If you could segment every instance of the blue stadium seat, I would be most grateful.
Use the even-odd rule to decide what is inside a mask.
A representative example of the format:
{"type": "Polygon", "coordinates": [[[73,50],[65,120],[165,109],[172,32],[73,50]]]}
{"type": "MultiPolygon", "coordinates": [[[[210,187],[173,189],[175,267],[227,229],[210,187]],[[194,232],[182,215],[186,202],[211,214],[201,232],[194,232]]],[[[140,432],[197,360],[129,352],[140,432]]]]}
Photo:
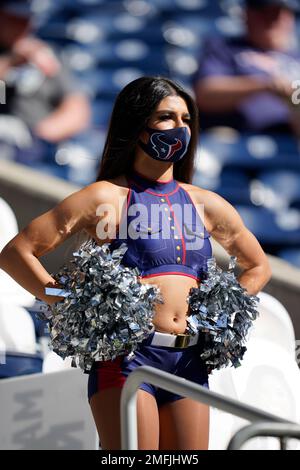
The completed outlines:
{"type": "Polygon", "coordinates": [[[284,246],[286,245],[295,246],[299,245],[300,235],[300,211],[294,210],[288,211],[286,210],[276,214],[265,208],[236,205],[236,208],[249,230],[254,233],[254,234],[262,244],[273,246],[284,246]]]}
{"type": "Polygon", "coordinates": [[[188,89],[192,89],[194,76],[199,67],[199,61],[205,42],[206,37],[212,34],[217,34],[216,24],[212,19],[203,17],[192,17],[189,21],[184,15],[177,18],[173,21],[168,20],[162,26],[164,38],[166,42],[165,53],[168,66],[170,71],[170,75],[176,80],[181,80],[188,89]]]}
{"type": "Polygon", "coordinates": [[[257,176],[258,181],[262,183],[264,189],[271,191],[276,195],[280,197],[284,203],[288,206],[294,203],[300,202],[300,172],[293,172],[290,170],[272,170],[268,171],[262,172],[257,176]]]}
{"type": "Polygon", "coordinates": [[[33,320],[35,329],[36,335],[37,340],[42,337],[49,337],[50,335],[48,326],[48,322],[38,319],[35,313],[27,309],[33,320]]]}
{"type": "Polygon", "coordinates": [[[33,374],[42,372],[42,368],[43,360],[41,356],[37,354],[25,354],[13,352],[5,352],[5,364],[1,363],[0,368],[0,378],[10,378],[25,375],[33,374]]]}
{"type": "Polygon", "coordinates": [[[215,20],[201,15],[195,15],[189,16],[176,13],[171,18],[167,18],[167,21],[163,25],[164,37],[168,43],[172,43],[172,34],[174,38],[177,31],[179,39],[176,44],[177,46],[196,51],[198,50],[202,40],[207,36],[211,34],[219,34],[215,20]],[[187,43],[185,39],[185,35],[192,36],[193,40],[187,43]],[[170,29],[172,33],[171,36],[170,29]]]}
{"type": "Polygon", "coordinates": [[[178,29],[178,35],[184,37],[181,45],[179,40],[177,46],[180,47],[187,48],[199,53],[199,50],[204,40],[208,37],[215,36],[215,35],[229,37],[241,36],[244,32],[244,23],[237,18],[228,16],[210,17],[199,13],[191,15],[187,14],[181,14],[177,12],[170,17],[169,16],[163,26],[164,34],[165,39],[169,42],[170,34],[165,34],[168,29],[172,28],[173,36],[178,29]],[[185,34],[193,35],[195,39],[187,45],[185,40],[185,34]]]}
{"type": "MultiPolygon", "coordinates": [[[[129,13],[111,14],[109,15],[102,12],[99,12],[95,15],[89,12],[85,15],[81,15],[80,21],[70,22],[68,26],[68,33],[80,38],[80,24],[85,25],[85,28],[88,32],[88,27],[93,28],[91,32],[99,30],[99,36],[97,41],[98,45],[103,39],[108,40],[133,39],[133,38],[146,40],[148,44],[157,44],[161,45],[164,41],[162,36],[161,21],[160,17],[155,15],[149,17],[141,15],[137,16],[134,16],[129,13]]],[[[83,35],[84,31],[82,27],[82,42],[87,42],[83,35]]]]}
{"type": "Polygon", "coordinates": [[[270,169],[284,169],[289,168],[300,172],[300,166],[299,151],[296,140],[288,136],[286,137],[270,135],[265,135],[245,134],[241,135],[236,132],[228,134],[223,137],[219,134],[212,132],[207,132],[202,134],[199,140],[200,147],[204,149],[212,155],[219,162],[225,167],[249,168],[249,170],[270,169]]]}
{"type": "Polygon", "coordinates": [[[165,55],[170,75],[172,76],[172,79],[179,82],[188,89],[192,89],[192,80],[194,75],[198,68],[198,61],[196,55],[189,51],[184,50],[176,47],[167,47],[165,55]]]}
{"type": "Polygon", "coordinates": [[[107,127],[111,116],[111,114],[113,107],[113,100],[98,99],[93,101],[92,106],[92,119],[95,126],[107,127]]]}
{"type": "Polygon", "coordinates": [[[67,37],[66,36],[66,21],[62,17],[55,19],[51,19],[47,22],[45,24],[41,24],[37,27],[35,32],[37,36],[46,41],[51,40],[62,40],[67,37]]]}
{"type": "Polygon", "coordinates": [[[221,2],[214,0],[152,0],[151,3],[155,5],[158,9],[164,13],[169,16],[174,12],[182,14],[191,13],[200,13],[204,15],[208,15],[214,17],[225,13],[221,6],[221,2]]]}
{"type": "Polygon", "coordinates": [[[224,169],[219,176],[210,176],[206,175],[200,170],[195,172],[193,183],[198,186],[212,191],[220,195],[232,204],[251,205],[250,190],[250,177],[244,172],[240,170],[228,169],[224,169]]]}
{"type": "Polygon", "coordinates": [[[280,257],[291,264],[299,268],[300,268],[300,247],[293,249],[284,249],[280,251],[279,250],[278,256],[280,257]]]}
{"type": "Polygon", "coordinates": [[[116,94],[120,92],[123,87],[133,80],[142,76],[147,75],[151,75],[156,72],[152,70],[146,71],[141,68],[137,67],[122,67],[118,68],[106,68],[99,71],[99,81],[100,85],[98,90],[97,97],[98,98],[108,97],[115,98],[116,94]]]}
{"type": "Polygon", "coordinates": [[[41,11],[44,16],[49,15],[53,16],[57,16],[66,18],[72,15],[79,15],[83,13],[87,8],[89,11],[100,12],[98,11],[109,12],[115,12],[124,11],[124,2],[121,0],[92,0],[94,1],[86,0],[58,0],[60,1],[46,2],[40,2],[39,11],[41,11]]]}
{"type": "Polygon", "coordinates": [[[101,8],[94,8],[91,4],[89,8],[67,15],[65,10],[59,16],[50,17],[48,21],[39,25],[37,29],[37,34],[45,40],[63,38],[85,44],[96,44],[101,45],[103,41],[115,39],[125,39],[136,38],[143,39],[152,44],[162,44],[163,40],[160,17],[154,14],[148,15],[139,14],[137,17],[131,14],[122,7],[120,11],[105,11],[101,8]]]}
{"type": "Polygon", "coordinates": [[[298,16],[296,23],[296,32],[298,40],[299,42],[300,40],[300,19],[298,16]]]}
{"type": "MultiPolygon", "coordinates": [[[[107,106],[103,105],[108,109],[111,109],[112,105],[117,93],[128,83],[133,80],[146,74],[140,67],[106,67],[101,69],[93,68],[76,74],[77,79],[85,83],[85,87],[90,94],[92,95],[94,100],[103,99],[107,102],[107,106]]],[[[93,101],[91,106],[94,106],[93,101]]]]}
{"type": "Polygon", "coordinates": [[[300,200],[295,200],[297,201],[292,202],[290,205],[291,208],[294,208],[300,210],[300,200]]]}
{"type": "Polygon", "coordinates": [[[127,40],[106,42],[102,45],[97,45],[93,47],[89,47],[89,52],[94,58],[99,67],[108,66],[121,67],[126,66],[139,67],[145,70],[156,70],[156,73],[165,73],[167,70],[164,53],[162,49],[157,47],[151,47],[144,41],[137,39],[125,39],[127,40]]]}

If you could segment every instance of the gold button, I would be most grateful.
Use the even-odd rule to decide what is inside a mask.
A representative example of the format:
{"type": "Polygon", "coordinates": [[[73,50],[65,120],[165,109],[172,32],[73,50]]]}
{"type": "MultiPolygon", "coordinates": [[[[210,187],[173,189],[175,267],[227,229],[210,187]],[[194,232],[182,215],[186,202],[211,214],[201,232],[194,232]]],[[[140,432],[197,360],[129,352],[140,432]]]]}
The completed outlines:
{"type": "Polygon", "coordinates": [[[178,244],[176,247],[177,250],[180,250],[181,248],[178,244]]]}
{"type": "Polygon", "coordinates": [[[174,239],[179,239],[178,235],[174,235],[174,239]]]}
{"type": "Polygon", "coordinates": [[[171,226],[171,229],[174,230],[175,230],[175,226],[171,226]]]}
{"type": "Polygon", "coordinates": [[[148,227],[148,230],[151,231],[153,229],[150,227],[148,227]]]}
{"type": "Polygon", "coordinates": [[[177,262],[180,262],[181,260],[181,258],[179,257],[177,257],[177,262]]]}
{"type": "Polygon", "coordinates": [[[163,209],[166,211],[170,210],[166,207],[163,209]]]}
{"type": "Polygon", "coordinates": [[[159,199],[162,201],[160,202],[165,202],[165,199],[163,198],[159,199]]]}
{"type": "Polygon", "coordinates": [[[172,217],[168,216],[168,220],[172,220],[172,217]]]}

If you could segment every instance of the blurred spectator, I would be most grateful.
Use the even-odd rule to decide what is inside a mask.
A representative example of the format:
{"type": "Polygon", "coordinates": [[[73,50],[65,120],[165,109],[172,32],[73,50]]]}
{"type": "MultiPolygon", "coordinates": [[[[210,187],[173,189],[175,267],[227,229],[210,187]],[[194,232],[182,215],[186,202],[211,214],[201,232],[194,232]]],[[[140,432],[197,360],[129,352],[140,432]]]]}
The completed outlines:
{"type": "Polygon", "coordinates": [[[83,130],[88,126],[90,118],[90,108],[87,99],[78,88],[69,74],[67,69],[59,61],[51,49],[45,42],[30,35],[30,19],[8,11],[2,11],[0,17],[0,78],[6,83],[6,104],[0,106],[0,138],[5,140],[5,134],[9,142],[20,146],[31,141],[32,145],[42,149],[42,142],[56,143],[69,138],[83,130]],[[13,128],[22,135],[17,141],[13,142],[13,128]]]}
{"type": "Polygon", "coordinates": [[[300,78],[300,49],[295,47],[295,13],[299,8],[299,0],[245,0],[246,33],[244,37],[224,38],[217,37],[209,38],[204,46],[199,68],[194,79],[194,84],[196,96],[201,115],[201,128],[207,128],[217,126],[229,126],[241,131],[260,132],[281,132],[294,133],[300,137],[300,123],[299,112],[296,105],[292,103],[292,96],[295,91],[292,83],[300,78]]]}

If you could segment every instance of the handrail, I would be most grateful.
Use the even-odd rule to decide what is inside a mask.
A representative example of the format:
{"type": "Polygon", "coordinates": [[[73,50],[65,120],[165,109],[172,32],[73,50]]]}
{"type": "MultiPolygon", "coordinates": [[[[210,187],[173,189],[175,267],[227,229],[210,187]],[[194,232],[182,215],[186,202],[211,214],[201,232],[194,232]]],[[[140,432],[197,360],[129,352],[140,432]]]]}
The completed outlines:
{"type": "Polygon", "coordinates": [[[225,397],[200,385],[169,373],[149,366],[141,366],[132,371],[129,375],[122,390],[120,408],[121,416],[121,444],[123,450],[135,450],[138,448],[137,435],[137,414],[136,405],[137,391],[141,383],[148,382],[163,389],[192,399],[197,401],[214,407],[226,412],[233,414],[249,421],[264,421],[291,424],[296,424],[274,415],[260,410],[252,406],[244,404],[242,402],[225,397]]]}
{"type": "Polygon", "coordinates": [[[227,450],[239,450],[246,441],[254,437],[263,436],[269,436],[282,438],[283,437],[292,437],[300,439],[300,426],[296,424],[279,423],[269,422],[260,422],[258,423],[250,424],[237,431],[231,439],[227,447],[227,450]]]}

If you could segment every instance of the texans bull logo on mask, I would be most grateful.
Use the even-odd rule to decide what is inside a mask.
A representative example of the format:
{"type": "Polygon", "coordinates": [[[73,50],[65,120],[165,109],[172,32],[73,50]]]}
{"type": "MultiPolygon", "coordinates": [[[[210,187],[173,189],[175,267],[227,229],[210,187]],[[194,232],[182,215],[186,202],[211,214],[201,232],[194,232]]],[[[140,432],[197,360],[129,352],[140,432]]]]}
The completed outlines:
{"type": "Polygon", "coordinates": [[[158,157],[164,157],[165,160],[169,160],[175,153],[176,152],[180,150],[183,146],[182,142],[178,139],[176,138],[174,144],[169,144],[163,141],[164,135],[163,133],[156,133],[151,136],[150,141],[151,141],[153,150],[156,151],[158,157]]]}
{"type": "Polygon", "coordinates": [[[190,139],[190,134],[187,127],[180,127],[164,130],[153,129],[147,127],[146,130],[149,134],[149,140],[146,144],[139,139],[139,144],[144,151],[151,157],[157,160],[171,162],[175,162],[181,159],[187,151],[190,139]]]}

